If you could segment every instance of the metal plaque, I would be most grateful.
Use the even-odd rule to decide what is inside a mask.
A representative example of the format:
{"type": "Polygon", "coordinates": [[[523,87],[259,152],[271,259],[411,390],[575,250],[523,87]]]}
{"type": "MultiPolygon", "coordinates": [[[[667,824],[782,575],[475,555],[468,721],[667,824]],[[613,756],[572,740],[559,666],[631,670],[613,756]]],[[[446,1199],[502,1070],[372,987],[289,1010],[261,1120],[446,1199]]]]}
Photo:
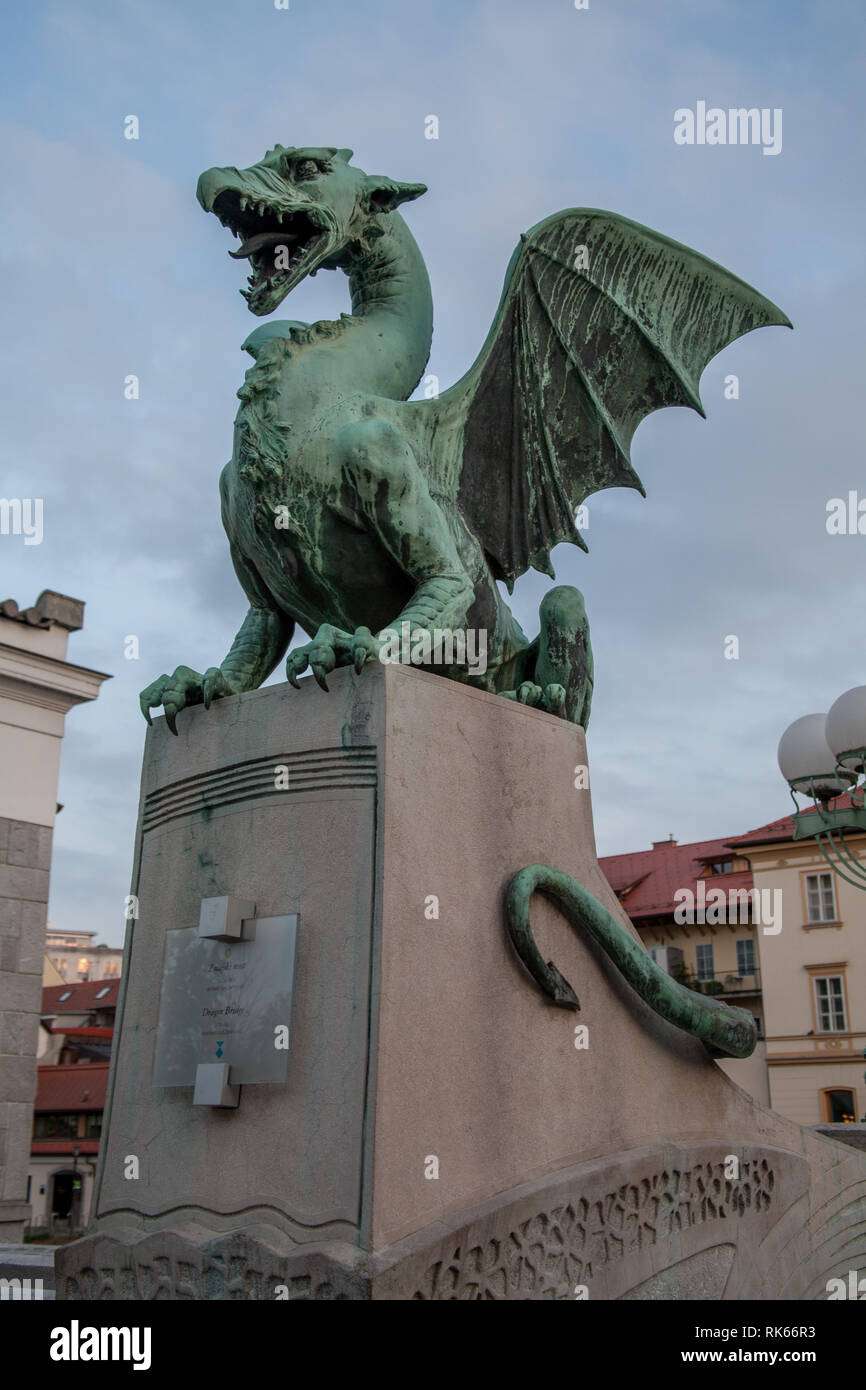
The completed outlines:
{"type": "Polygon", "coordinates": [[[153,1081],[156,1086],[194,1086],[199,1063],[225,1063],[229,1068],[232,1085],[285,1082],[287,1077],[298,918],[296,914],[244,922],[244,939],[233,941],[203,938],[196,928],[169,931],[166,936],[165,957],[153,1081]]]}

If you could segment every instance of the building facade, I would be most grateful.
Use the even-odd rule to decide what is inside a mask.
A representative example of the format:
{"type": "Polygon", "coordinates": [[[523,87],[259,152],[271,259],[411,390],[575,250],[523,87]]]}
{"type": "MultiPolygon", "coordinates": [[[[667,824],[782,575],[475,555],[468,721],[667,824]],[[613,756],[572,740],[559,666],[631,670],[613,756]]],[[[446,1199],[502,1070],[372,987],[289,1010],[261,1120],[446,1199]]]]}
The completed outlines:
{"type": "Polygon", "coordinates": [[[31,1207],[30,1234],[71,1234],[84,1229],[88,1223],[98,1154],[119,988],[118,979],[107,979],[48,986],[43,989],[38,1071],[27,1192],[31,1207]]]}
{"type": "Polygon", "coordinates": [[[31,1214],[27,1196],[27,1175],[37,1074],[37,1041],[39,1034],[52,837],[56,812],[60,751],[66,712],[75,705],[95,699],[105,675],[66,661],[68,634],[82,627],[84,605],[80,601],[46,590],[32,608],[21,611],[12,599],[0,604],[0,915],[0,1242],[20,1241],[31,1214]]]}
{"type": "Polygon", "coordinates": [[[31,1209],[30,1232],[74,1234],[83,1230],[88,1223],[98,1156],[109,1069],[109,1061],[84,1063],[80,1061],[59,1065],[39,1066],[27,1182],[27,1196],[31,1209]]]}
{"type": "Polygon", "coordinates": [[[653,844],[652,850],[609,856],[599,861],[605,875],[651,956],[674,977],[690,988],[751,1011],[758,1025],[759,1043],[751,1058],[725,1059],[718,1063],[727,1074],[762,1104],[770,1104],[764,1037],[764,1008],[753,878],[747,858],[732,850],[726,838],[681,845],[672,837],[653,844]]]}
{"type": "MultiPolygon", "coordinates": [[[[782,909],[781,931],[772,934],[762,933],[760,943],[770,1102],[774,1109],[806,1126],[866,1120],[866,895],[827,863],[814,839],[794,841],[792,819],[788,816],[731,841],[731,853],[748,859],[756,888],[779,895],[782,909]]],[[[857,861],[866,861],[866,834],[846,837],[847,846],[857,861]]]]}
{"type": "Polygon", "coordinates": [[[49,926],[46,938],[46,955],[65,982],[95,981],[120,978],[123,955],[123,948],[94,944],[97,933],[88,931],[53,932],[49,926]]]}

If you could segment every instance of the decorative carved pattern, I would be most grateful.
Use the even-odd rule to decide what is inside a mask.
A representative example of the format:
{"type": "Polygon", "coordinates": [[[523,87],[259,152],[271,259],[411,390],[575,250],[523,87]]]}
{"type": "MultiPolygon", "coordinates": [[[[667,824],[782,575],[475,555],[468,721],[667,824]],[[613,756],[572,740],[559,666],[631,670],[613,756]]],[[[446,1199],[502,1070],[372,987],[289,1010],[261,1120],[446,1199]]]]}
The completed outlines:
{"type": "MultiPolygon", "coordinates": [[[[665,1168],[607,1191],[600,1198],[580,1197],[549,1205],[517,1223],[499,1212],[503,1233],[473,1240],[471,1232],[454,1235],[449,1255],[430,1264],[415,1288],[409,1280],[389,1296],[427,1300],[573,1299],[576,1285],[589,1285],[607,1266],[661,1246],[694,1227],[713,1222],[716,1245],[739,1245],[744,1234],[728,1225],[746,1216],[761,1217],[773,1206],[777,1175],[766,1158],[740,1160],[740,1179],[726,1179],[724,1161],[696,1163],[687,1169],[665,1168]]],[[[362,1252],[343,1245],[284,1256],[245,1235],[199,1245],[175,1233],[164,1232],[132,1247],[111,1238],[88,1238],[57,1253],[58,1297],[70,1301],[101,1300],[276,1300],[278,1296],[295,1300],[326,1301],[370,1298],[370,1279],[362,1252]]]]}
{"type": "Polygon", "coordinates": [[[765,1159],[742,1161],[739,1180],[726,1179],[724,1162],[700,1164],[686,1171],[665,1170],[605,1194],[601,1200],[580,1199],[538,1213],[501,1238],[493,1238],[476,1245],[456,1244],[450,1258],[432,1263],[412,1297],[421,1300],[494,1300],[517,1297],[532,1299],[571,1299],[576,1285],[588,1285],[599,1268],[668,1239],[676,1233],[705,1222],[766,1212],[771,1205],[776,1175],[765,1159]]]}
{"type": "Polygon", "coordinates": [[[145,798],[142,824],[145,832],[178,818],[221,806],[271,796],[283,798],[295,792],[325,789],[335,787],[375,787],[377,779],[377,754],[374,745],[354,748],[331,748],[274,755],[215,770],[160,787],[145,798]],[[278,765],[288,769],[288,787],[284,790],[275,789],[275,769],[278,765]]]}
{"type": "Polygon", "coordinates": [[[232,1254],[194,1258],[151,1257],[149,1262],[137,1261],[131,1266],[85,1266],[62,1278],[62,1298],[67,1301],[124,1300],[142,1301],[163,1300],[246,1300],[275,1301],[281,1289],[281,1299],[329,1301],[351,1297],[342,1280],[329,1278],[322,1268],[304,1270],[300,1261],[292,1263],[295,1273],[288,1275],[277,1258],[268,1263],[263,1250],[255,1265],[246,1255],[232,1254]]]}

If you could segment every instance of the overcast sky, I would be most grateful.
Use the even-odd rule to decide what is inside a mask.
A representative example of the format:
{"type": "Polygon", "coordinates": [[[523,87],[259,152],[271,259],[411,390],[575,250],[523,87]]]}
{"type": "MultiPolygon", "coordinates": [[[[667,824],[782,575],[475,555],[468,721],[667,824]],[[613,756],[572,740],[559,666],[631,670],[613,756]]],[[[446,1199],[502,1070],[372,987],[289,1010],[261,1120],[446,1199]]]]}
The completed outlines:
{"type": "MultiPolygon", "coordinates": [[[[788,312],[797,330],[765,329],[733,345],[711,363],[701,383],[707,421],[686,410],[659,411],[638,428],[631,455],[648,495],[611,490],[590,500],[589,556],[565,545],[553,552],[559,581],[578,584],[586,596],[597,670],[589,749],[599,853],[641,849],[671,833],[682,842],[744,832],[791,809],[774,754],[785,725],[865,680],[866,536],[826,534],[827,500],[866,489],[864,461],[863,69],[866,21],[862,0],[594,0],[582,11],[570,0],[446,0],[412,6],[392,0],[292,0],[286,12],[269,0],[36,0],[4,9],[2,45],[2,451],[1,495],[44,498],[44,543],[0,536],[0,595],[28,606],[45,587],[86,600],[85,630],[70,637],[69,659],[113,674],[95,704],[70,711],[63,748],[50,910],[54,927],[93,929],[117,944],[129,879],[144,732],[138,690],[182,662],[201,670],[222,660],[245,611],[220,524],[216,479],[230,453],[236,391],[248,362],[239,345],[256,323],[238,293],[247,272],[228,259],[229,236],[194,200],[197,175],[212,164],[251,165],[273,144],[351,145],[362,169],[430,185],[427,195],[403,209],[432,273],[436,326],[430,368],[445,389],[470,366],[489,329],[508,259],[521,231],[564,206],[607,207],[694,246],[752,284],[788,312]],[[674,143],[674,111],[706,106],[782,109],[782,150],[674,143]],[[140,377],[140,400],[123,399],[126,374],[140,377]],[[124,637],[139,636],[140,660],[124,660],[124,637]],[[740,399],[724,399],[727,374],[739,375],[740,399]],[[124,139],[124,117],[139,117],[140,139],[124,139]],[[739,660],[724,659],[726,636],[739,637],[739,660]],[[425,139],[426,116],[439,117],[439,139],[425,139]]],[[[302,285],[276,314],[312,321],[348,310],[347,282],[338,272],[302,285]]],[[[532,572],[517,584],[515,613],[533,636],[546,580],[532,572]]]]}

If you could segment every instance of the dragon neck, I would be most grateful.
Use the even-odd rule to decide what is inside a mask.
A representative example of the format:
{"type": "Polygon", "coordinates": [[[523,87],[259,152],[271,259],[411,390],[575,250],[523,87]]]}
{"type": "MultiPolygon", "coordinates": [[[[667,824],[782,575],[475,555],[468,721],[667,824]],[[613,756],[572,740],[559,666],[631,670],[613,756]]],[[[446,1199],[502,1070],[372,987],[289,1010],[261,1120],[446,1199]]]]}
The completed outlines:
{"type": "Polygon", "coordinates": [[[403,218],[395,211],[377,220],[382,232],[373,242],[355,243],[340,264],[349,277],[353,318],[361,324],[367,369],[372,368],[376,378],[373,387],[379,394],[396,399],[407,399],[419,382],[428,359],[432,340],[433,312],[431,288],[425,264],[419,248],[403,218]]]}

